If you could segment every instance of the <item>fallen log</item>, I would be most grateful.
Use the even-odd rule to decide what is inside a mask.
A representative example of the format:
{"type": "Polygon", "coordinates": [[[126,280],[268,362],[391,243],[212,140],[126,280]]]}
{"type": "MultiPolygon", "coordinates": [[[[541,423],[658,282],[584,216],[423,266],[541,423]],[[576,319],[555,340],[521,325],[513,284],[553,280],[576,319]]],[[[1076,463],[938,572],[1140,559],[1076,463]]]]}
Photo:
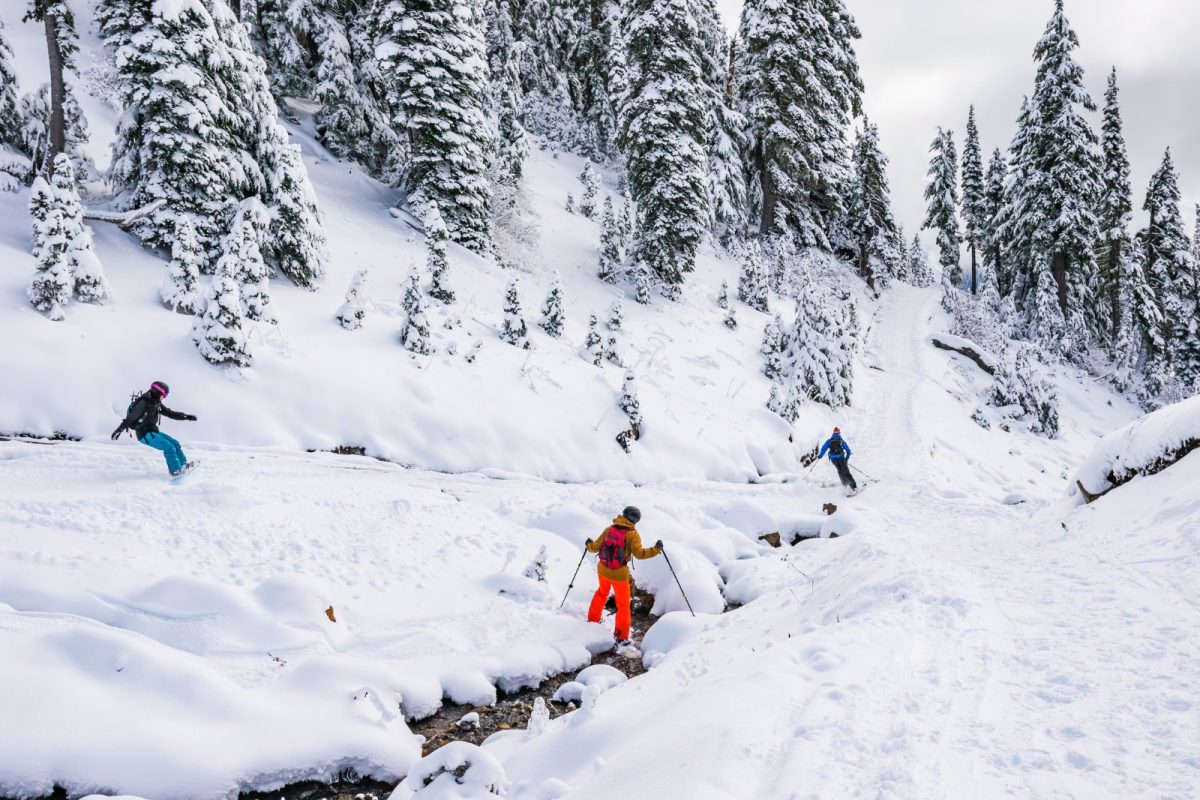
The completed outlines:
{"type": "Polygon", "coordinates": [[[121,212],[109,211],[98,209],[84,209],[83,214],[85,219],[113,224],[122,229],[128,231],[131,226],[140,219],[153,213],[166,203],[166,199],[160,199],[139,208],[121,212]]]}
{"type": "Polygon", "coordinates": [[[996,372],[996,364],[995,359],[973,343],[968,340],[946,334],[932,334],[929,342],[936,348],[957,353],[969,359],[988,375],[994,376],[996,372]]]}

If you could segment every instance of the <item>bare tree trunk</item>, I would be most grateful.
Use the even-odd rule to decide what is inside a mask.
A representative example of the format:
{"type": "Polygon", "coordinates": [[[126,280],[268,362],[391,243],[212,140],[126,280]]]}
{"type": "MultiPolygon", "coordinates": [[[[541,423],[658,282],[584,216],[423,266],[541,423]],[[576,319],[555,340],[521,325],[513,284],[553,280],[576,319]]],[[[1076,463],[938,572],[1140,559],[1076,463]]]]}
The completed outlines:
{"type": "Polygon", "coordinates": [[[866,247],[859,246],[858,267],[859,274],[865,281],[868,287],[874,290],[875,286],[875,277],[870,265],[866,247]]]}
{"type": "Polygon", "coordinates": [[[775,229],[775,224],[777,199],[777,191],[774,185],[769,171],[764,165],[761,171],[762,201],[762,215],[760,232],[765,235],[772,233],[775,229]]]}
{"type": "Polygon", "coordinates": [[[1060,309],[1066,314],[1068,302],[1067,280],[1068,258],[1067,254],[1060,252],[1055,252],[1053,259],[1053,274],[1057,287],[1060,309]]]}
{"type": "Polygon", "coordinates": [[[977,256],[975,243],[970,245],[971,261],[971,291],[972,295],[977,295],[977,256]]]}
{"type": "Polygon", "coordinates": [[[64,109],[65,91],[62,56],[57,35],[57,16],[48,10],[44,15],[44,23],[49,63],[50,81],[50,118],[49,145],[46,158],[48,175],[53,173],[55,157],[66,150],[65,115],[64,109]]]}
{"type": "Polygon", "coordinates": [[[236,18],[240,21],[242,16],[241,0],[227,0],[229,6],[233,12],[236,18]]]}

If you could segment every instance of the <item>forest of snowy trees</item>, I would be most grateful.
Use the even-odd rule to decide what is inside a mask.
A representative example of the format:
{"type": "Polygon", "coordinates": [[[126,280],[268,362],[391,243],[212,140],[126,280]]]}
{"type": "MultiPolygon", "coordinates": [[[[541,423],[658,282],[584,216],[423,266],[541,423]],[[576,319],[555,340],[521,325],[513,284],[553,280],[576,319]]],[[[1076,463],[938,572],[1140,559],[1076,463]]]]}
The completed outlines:
{"type": "MultiPolygon", "coordinates": [[[[860,312],[833,264],[877,293],[896,280],[924,286],[936,281],[917,236],[910,239],[897,222],[878,127],[863,114],[864,87],[854,50],[859,30],[843,0],[746,0],[735,36],[728,35],[712,0],[98,0],[94,24],[104,42],[122,112],[105,182],[112,194],[86,198],[92,211],[109,214],[167,261],[162,297],[168,309],[195,315],[194,338],[201,355],[216,364],[251,365],[248,325],[272,325],[271,279],[311,289],[322,280],[329,257],[317,198],[280,114],[297,98],[312,107],[317,138],[330,153],[402,192],[405,208],[424,228],[429,258],[404,281],[401,344],[414,354],[431,352],[429,309],[456,302],[446,246],[455,242],[506,269],[532,224],[524,197],[524,162],[533,146],[569,151],[588,160],[566,207],[600,224],[596,279],[629,288],[638,303],[679,299],[704,245],[727,251],[741,265],[736,300],[770,315],[781,300],[796,308],[794,325],[772,320],[764,334],[764,370],[776,385],[768,405],[787,419],[804,399],[838,405],[849,402],[860,312]],[[614,176],[624,197],[599,196],[599,170],[614,176]]],[[[1197,250],[1184,229],[1177,178],[1168,150],[1145,196],[1149,225],[1137,232],[1115,70],[1109,79],[1099,136],[1084,113],[1095,110],[1073,53],[1078,43],[1059,1],[1034,54],[1036,76],[1008,150],[985,156],[972,106],[960,155],[951,129],[939,129],[932,143],[924,227],[933,231],[949,311],[1035,347],[1041,361],[1066,359],[1111,377],[1150,406],[1200,390],[1197,250]]],[[[37,273],[29,288],[30,303],[56,321],[72,299],[103,304],[108,294],[74,181],[96,170],[80,151],[89,127],[62,74],[79,72],[77,22],[65,0],[26,0],[25,16],[45,26],[51,83],[21,94],[0,27],[0,177],[10,189],[30,184],[37,273]]],[[[503,299],[502,341],[525,349],[530,346],[515,277],[503,299]]],[[[366,272],[356,275],[336,319],[353,331],[366,316],[366,272]]],[[[551,338],[563,335],[562,286],[556,282],[537,323],[551,338]]],[[[592,325],[584,358],[621,360],[592,325]]],[[[740,325],[729,288],[719,298],[727,327],[740,325]]]]}
{"type": "Polygon", "coordinates": [[[1031,93],[1020,102],[1016,133],[1005,154],[997,148],[984,166],[974,107],[969,110],[960,164],[950,130],[939,131],[931,147],[925,226],[935,232],[948,293],[946,305],[994,332],[1029,341],[1045,361],[1071,361],[1108,377],[1122,390],[1132,390],[1148,407],[1173,402],[1200,390],[1200,226],[1193,241],[1186,232],[1177,173],[1168,147],[1145,192],[1142,207],[1148,217],[1145,227],[1133,230],[1134,195],[1121,114],[1117,71],[1110,70],[1102,106],[1098,106],[1083,84],[1083,67],[1073,58],[1079,42],[1066,16],[1062,0],[1056,0],[1054,12],[1033,52],[1036,71],[1031,93]],[[1100,111],[1100,131],[1094,130],[1086,112],[1100,111]],[[970,271],[964,273],[959,254],[965,246],[970,271]]]}

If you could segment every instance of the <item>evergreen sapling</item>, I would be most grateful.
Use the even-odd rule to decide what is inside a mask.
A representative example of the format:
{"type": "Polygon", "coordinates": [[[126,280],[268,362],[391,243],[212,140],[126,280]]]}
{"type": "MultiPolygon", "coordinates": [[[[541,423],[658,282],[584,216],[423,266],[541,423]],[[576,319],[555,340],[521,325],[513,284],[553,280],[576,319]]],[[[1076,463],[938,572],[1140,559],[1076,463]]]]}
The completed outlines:
{"type": "Polygon", "coordinates": [[[364,287],[368,274],[367,268],[355,272],[346,294],[345,301],[338,311],[336,316],[338,321],[345,330],[356,330],[362,327],[366,312],[364,301],[364,287]]]}
{"type": "Polygon", "coordinates": [[[245,367],[253,363],[245,328],[245,320],[239,285],[234,271],[237,266],[236,259],[221,258],[207,294],[203,314],[197,317],[193,326],[193,339],[201,355],[212,364],[245,367]]]}
{"type": "Polygon", "coordinates": [[[424,222],[427,254],[426,269],[431,277],[429,296],[444,304],[454,303],[455,293],[449,288],[447,274],[448,269],[447,246],[449,235],[437,203],[432,201],[427,205],[424,222]]]}
{"type": "Polygon", "coordinates": [[[599,177],[592,164],[589,160],[578,178],[584,187],[579,204],[579,213],[588,219],[594,219],[596,208],[596,199],[600,186],[599,177]]]}
{"type": "Polygon", "coordinates": [[[198,287],[199,265],[199,247],[193,222],[189,215],[185,215],[176,220],[175,235],[172,245],[172,257],[160,292],[163,303],[169,308],[179,313],[193,315],[203,309],[198,287]]]}
{"type": "Polygon", "coordinates": [[[602,365],[605,352],[604,346],[604,341],[599,332],[599,322],[596,314],[591,314],[589,320],[587,336],[585,342],[585,348],[593,365],[598,367],[602,365]]]}
{"type": "Polygon", "coordinates": [[[562,336],[565,320],[565,313],[563,305],[563,292],[559,275],[555,272],[550,290],[544,302],[541,310],[542,314],[538,325],[552,338],[558,338],[562,336]]]}
{"type": "Polygon", "coordinates": [[[508,344],[524,349],[530,349],[530,344],[528,338],[528,328],[522,314],[517,279],[512,279],[506,289],[504,308],[504,318],[501,329],[500,338],[508,344]]]}
{"type": "Polygon", "coordinates": [[[27,292],[30,303],[38,310],[45,313],[50,320],[60,321],[65,318],[64,309],[70,298],[72,283],[67,253],[68,243],[65,232],[62,212],[56,208],[51,208],[43,221],[34,217],[35,239],[38,243],[36,254],[37,272],[27,292]]]}
{"type": "Polygon", "coordinates": [[[406,317],[400,336],[401,344],[410,352],[416,355],[429,355],[432,350],[430,342],[430,328],[425,316],[422,297],[417,271],[414,267],[407,278],[402,304],[406,317]]]}

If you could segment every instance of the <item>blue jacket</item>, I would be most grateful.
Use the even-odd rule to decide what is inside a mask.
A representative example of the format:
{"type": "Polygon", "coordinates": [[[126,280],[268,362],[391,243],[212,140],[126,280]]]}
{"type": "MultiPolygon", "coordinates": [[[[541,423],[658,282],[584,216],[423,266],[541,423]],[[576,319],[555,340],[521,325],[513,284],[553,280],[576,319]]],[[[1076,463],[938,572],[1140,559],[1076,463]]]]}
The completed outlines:
{"type": "Polygon", "coordinates": [[[843,455],[837,456],[830,454],[830,460],[840,460],[844,458],[848,458],[852,453],[850,446],[839,434],[835,434],[822,445],[818,455],[818,460],[824,457],[827,451],[835,439],[841,441],[844,451],[843,455]]]}

